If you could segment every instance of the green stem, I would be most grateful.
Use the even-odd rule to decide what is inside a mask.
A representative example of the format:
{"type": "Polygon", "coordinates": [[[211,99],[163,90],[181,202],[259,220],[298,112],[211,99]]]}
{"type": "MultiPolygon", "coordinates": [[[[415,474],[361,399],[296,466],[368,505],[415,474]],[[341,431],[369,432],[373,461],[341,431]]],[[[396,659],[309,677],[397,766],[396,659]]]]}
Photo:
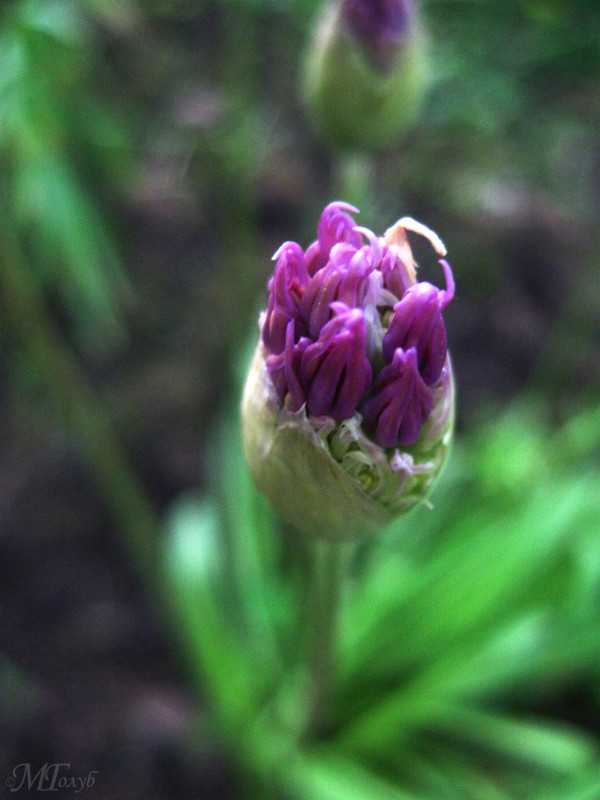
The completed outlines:
{"type": "Polygon", "coordinates": [[[338,621],[346,561],[346,546],[339,543],[324,541],[317,541],[312,543],[312,572],[310,584],[311,598],[310,608],[311,614],[308,622],[312,637],[309,643],[309,702],[307,732],[308,737],[315,738],[322,732],[330,710],[335,682],[338,621]]]}
{"type": "Polygon", "coordinates": [[[3,298],[4,313],[17,339],[25,348],[44,381],[56,407],[83,446],[91,472],[122,535],[122,539],[143,580],[152,581],[155,572],[159,527],[158,519],[125,455],[104,408],[89,386],[75,358],[63,340],[53,320],[48,313],[39,287],[20,248],[16,237],[8,227],[0,222],[0,293],[3,298]]]}

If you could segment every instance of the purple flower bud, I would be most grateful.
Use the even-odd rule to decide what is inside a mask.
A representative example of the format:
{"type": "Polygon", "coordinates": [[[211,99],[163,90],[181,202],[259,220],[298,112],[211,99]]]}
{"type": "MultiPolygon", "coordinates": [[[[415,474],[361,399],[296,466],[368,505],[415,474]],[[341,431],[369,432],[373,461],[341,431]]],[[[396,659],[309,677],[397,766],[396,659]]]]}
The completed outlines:
{"type": "Polygon", "coordinates": [[[295,242],[287,242],[275,253],[276,267],[269,285],[269,301],[261,320],[262,332],[246,382],[242,407],[245,452],[257,482],[284,519],[303,532],[335,540],[350,539],[375,528],[423,500],[448,453],[453,426],[454,390],[442,312],[454,295],[454,283],[442,241],[426,227],[405,216],[380,237],[353,223],[351,206],[338,202],[328,205],[321,217],[317,240],[305,251],[295,242]],[[407,232],[422,235],[431,243],[445,272],[446,290],[418,281],[407,232]]]}
{"type": "Polygon", "coordinates": [[[353,414],[371,382],[372,370],[366,355],[366,326],[363,312],[358,309],[352,309],[342,303],[334,302],[332,306],[335,316],[324,325],[316,342],[308,345],[302,354],[300,365],[301,384],[306,387],[308,412],[315,416],[328,415],[337,420],[347,419],[353,414]]]}
{"type": "Polygon", "coordinates": [[[382,447],[408,446],[414,444],[419,437],[421,427],[432,411],[434,395],[433,390],[426,385],[419,373],[416,348],[405,351],[401,348],[397,348],[393,356],[392,363],[387,365],[381,370],[372,387],[371,397],[366,401],[361,409],[365,426],[375,431],[375,438],[382,447]]]}
{"type": "Polygon", "coordinates": [[[318,238],[305,252],[296,242],[285,242],[275,254],[276,268],[268,286],[270,294],[262,328],[262,338],[266,351],[266,366],[281,405],[295,413],[305,406],[308,414],[314,417],[329,416],[336,421],[351,418],[367,394],[369,398],[361,410],[378,443],[386,448],[415,441],[432,405],[430,388],[436,385],[447,359],[447,338],[442,312],[455,294],[451,267],[440,257],[446,280],[446,290],[440,290],[428,282],[416,282],[415,265],[403,224],[428,238],[440,256],[445,252],[442,242],[428,229],[408,217],[395,224],[381,240],[370,230],[356,226],[348,211],[357,211],[347,203],[335,202],[327,205],[319,221],[318,238]],[[373,370],[383,367],[369,393],[373,370]],[[388,325],[390,305],[394,312],[388,325]]]}
{"type": "Polygon", "coordinates": [[[393,64],[398,46],[405,36],[414,16],[413,5],[407,0],[343,0],[341,14],[351,34],[362,46],[367,57],[374,67],[383,72],[387,72],[393,64]]]}
{"type": "Polygon", "coordinates": [[[442,311],[452,299],[454,292],[454,283],[449,265],[442,258],[440,262],[445,272],[447,290],[439,290],[429,282],[420,282],[409,287],[394,308],[394,315],[382,342],[382,356],[388,364],[392,359],[398,347],[407,350],[415,348],[417,355],[419,372],[426,384],[432,385],[439,379],[447,354],[447,343],[445,325],[442,315],[442,311]]]}
{"type": "Polygon", "coordinates": [[[317,240],[304,252],[297,242],[285,242],[273,256],[278,261],[269,284],[269,298],[262,328],[262,339],[266,352],[266,368],[281,406],[295,413],[305,407],[310,418],[327,416],[339,421],[351,418],[359,409],[380,447],[413,444],[432,410],[434,391],[447,359],[446,327],[441,313],[454,296],[454,282],[449,264],[439,258],[446,277],[446,290],[440,290],[428,282],[417,282],[414,262],[404,226],[430,239],[439,256],[446,252],[442,243],[428,228],[408,218],[401,220],[380,238],[367,228],[357,227],[348,212],[356,210],[345,203],[330,203],[321,216],[317,240]],[[373,370],[380,370],[372,387],[373,370]],[[395,310],[389,322],[389,307],[395,310]]]}

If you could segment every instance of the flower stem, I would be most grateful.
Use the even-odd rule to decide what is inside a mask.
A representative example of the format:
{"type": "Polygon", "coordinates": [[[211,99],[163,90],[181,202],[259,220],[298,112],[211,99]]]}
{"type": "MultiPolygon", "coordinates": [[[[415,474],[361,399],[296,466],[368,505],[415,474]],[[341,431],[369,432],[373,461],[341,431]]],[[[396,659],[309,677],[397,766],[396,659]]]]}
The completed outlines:
{"type": "Polygon", "coordinates": [[[315,738],[322,734],[330,711],[335,680],[338,622],[347,555],[347,545],[326,541],[316,541],[312,543],[312,572],[310,586],[310,617],[308,621],[310,627],[309,654],[309,704],[306,733],[308,738],[315,738]]]}

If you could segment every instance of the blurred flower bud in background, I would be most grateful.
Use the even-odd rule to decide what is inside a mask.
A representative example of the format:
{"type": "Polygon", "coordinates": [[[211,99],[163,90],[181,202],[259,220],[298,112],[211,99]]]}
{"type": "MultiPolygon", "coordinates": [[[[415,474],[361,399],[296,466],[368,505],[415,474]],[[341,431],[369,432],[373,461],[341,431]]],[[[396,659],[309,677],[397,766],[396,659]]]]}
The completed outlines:
{"type": "Polygon", "coordinates": [[[306,56],[303,85],[304,99],[315,126],[328,144],[344,149],[370,151],[391,143],[413,122],[419,109],[427,82],[426,38],[416,5],[412,0],[343,0],[326,4],[318,21],[306,56]]]}
{"type": "Polygon", "coordinates": [[[334,540],[349,540],[373,531],[423,500],[446,458],[452,434],[454,390],[442,313],[454,295],[454,282],[443,244],[433,232],[408,217],[399,221],[381,237],[354,223],[352,206],[336,201],[326,207],[319,222],[317,239],[304,251],[296,242],[285,242],[275,254],[276,266],[268,285],[268,305],[260,320],[260,336],[244,391],[242,414],[245,454],[257,484],[283,519],[304,534],[334,540]],[[418,282],[406,229],[424,235],[434,247],[445,276],[446,289],[441,290],[427,282],[418,282]]]}

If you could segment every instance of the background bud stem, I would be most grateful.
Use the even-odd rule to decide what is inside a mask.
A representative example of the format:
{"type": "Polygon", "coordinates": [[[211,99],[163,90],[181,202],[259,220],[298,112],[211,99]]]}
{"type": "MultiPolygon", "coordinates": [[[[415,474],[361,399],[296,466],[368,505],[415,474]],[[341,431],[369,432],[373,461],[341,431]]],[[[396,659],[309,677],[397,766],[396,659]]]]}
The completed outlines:
{"type": "Polygon", "coordinates": [[[344,197],[350,204],[367,211],[376,193],[374,189],[375,181],[375,165],[371,154],[351,151],[342,153],[335,160],[337,196],[344,197]]]}

